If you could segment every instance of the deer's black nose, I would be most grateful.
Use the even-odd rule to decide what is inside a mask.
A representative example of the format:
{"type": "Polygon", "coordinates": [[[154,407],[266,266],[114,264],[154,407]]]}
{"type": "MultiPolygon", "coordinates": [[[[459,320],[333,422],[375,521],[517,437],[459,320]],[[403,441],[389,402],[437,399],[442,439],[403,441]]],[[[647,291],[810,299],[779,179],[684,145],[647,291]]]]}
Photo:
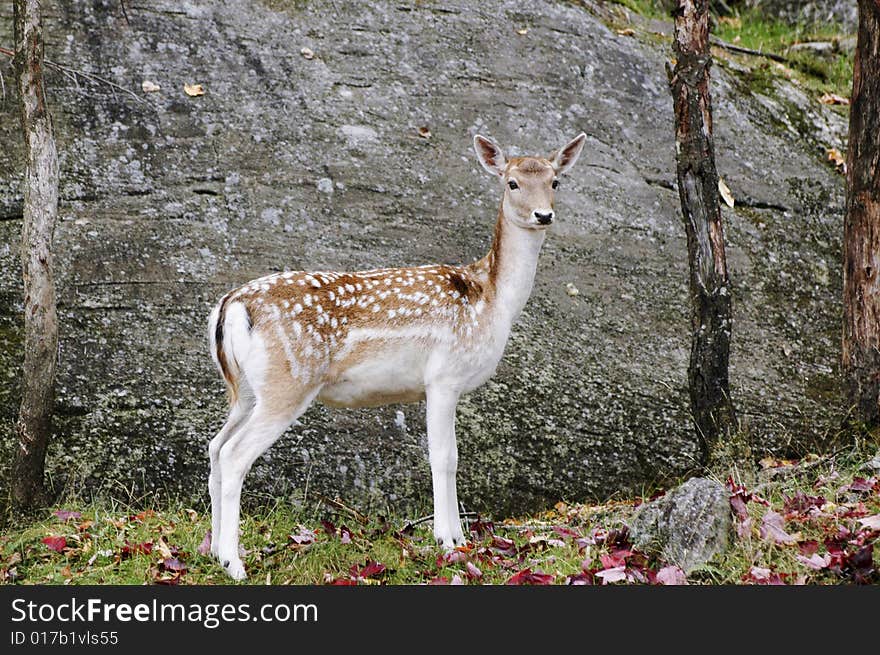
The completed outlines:
{"type": "Polygon", "coordinates": [[[535,211],[534,215],[538,223],[542,225],[548,225],[552,223],[554,215],[553,211],[547,212],[543,212],[535,211]]]}

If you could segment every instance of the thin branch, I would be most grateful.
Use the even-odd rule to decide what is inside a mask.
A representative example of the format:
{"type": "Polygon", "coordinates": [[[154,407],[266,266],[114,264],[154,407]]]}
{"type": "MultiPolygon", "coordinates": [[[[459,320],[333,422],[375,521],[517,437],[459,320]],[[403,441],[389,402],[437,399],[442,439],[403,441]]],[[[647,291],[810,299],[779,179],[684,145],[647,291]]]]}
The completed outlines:
{"type": "MultiPolygon", "coordinates": [[[[414,521],[409,521],[405,524],[401,530],[407,530],[413,528],[418,525],[428,521],[433,520],[434,516],[435,515],[431,514],[420,518],[414,521]]],[[[477,517],[480,515],[476,512],[460,512],[459,514],[460,518],[466,518],[477,517]]]]}
{"type": "MultiPolygon", "coordinates": [[[[106,85],[115,90],[121,91],[135,100],[141,103],[149,105],[151,104],[131,90],[101,76],[86,72],[54,62],[48,59],[44,59],[44,64],[72,78],[79,88],[77,77],[82,77],[92,82],[106,85]]],[[[13,58],[15,54],[14,51],[6,48],[0,47],[0,53],[13,58]]]]}
{"type": "Polygon", "coordinates": [[[756,50],[728,43],[716,37],[710,36],[710,44],[736,53],[762,57],[783,63],[789,63],[789,59],[783,56],[774,53],[756,50]]]}
{"type": "Polygon", "coordinates": [[[333,499],[318,493],[313,494],[324,503],[332,507],[343,511],[351,515],[361,524],[366,524],[370,521],[366,516],[357,510],[349,507],[339,500],[333,499]]]}
{"type": "Polygon", "coordinates": [[[125,0],[120,0],[120,3],[122,11],[126,23],[130,28],[130,23],[126,8],[125,0]]]}

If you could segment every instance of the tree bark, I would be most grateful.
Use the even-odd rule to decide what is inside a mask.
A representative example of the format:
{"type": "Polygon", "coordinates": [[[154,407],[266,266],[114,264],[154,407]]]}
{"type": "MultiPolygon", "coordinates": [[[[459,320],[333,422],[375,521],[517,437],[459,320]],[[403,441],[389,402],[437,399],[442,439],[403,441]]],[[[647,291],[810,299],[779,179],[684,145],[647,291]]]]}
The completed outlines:
{"type": "Polygon", "coordinates": [[[842,362],[848,399],[855,419],[871,429],[880,424],[880,309],[880,0],[859,0],[859,24],[854,66],[847,163],[847,196],[844,226],[844,318],[842,345],[842,362]]]}
{"type": "Polygon", "coordinates": [[[731,304],[712,133],[711,97],[709,91],[709,71],[711,60],[709,49],[708,0],[679,0],[674,15],[674,50],[677,59],[670,81],[676,121],[676,154],[678,187],[688,246],[692,344],[688,374],[691,408],[701,446],[704,464],[712,462],[714,452],[736,428],[735,412],[730,395],[728,369],[731,332],[731,304]]]}
{"type": "Polygon", "coordinates": [[[18,508],[25,509],[45,501],[44,470],[46,450],[51,434],[58,338],[52,252],[52,245],[58,205],[58,163],[52,124],[45,96],[43,76],[44,47],[40,4],[38,0],[14,0],[15,56],[22,128],[25,142],[25,158],[22,256],[24,291],[24,359],[21,404],[16,427],[18,446],[11,477],[12,501],[18,508]]]}

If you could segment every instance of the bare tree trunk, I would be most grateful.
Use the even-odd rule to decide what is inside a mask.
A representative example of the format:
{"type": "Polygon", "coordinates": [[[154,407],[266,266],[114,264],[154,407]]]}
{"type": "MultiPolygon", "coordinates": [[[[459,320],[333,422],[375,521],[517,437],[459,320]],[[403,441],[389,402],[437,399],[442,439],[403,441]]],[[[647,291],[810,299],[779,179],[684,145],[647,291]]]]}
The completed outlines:
{"type": "Polygon", "coordinates": [[[22,255],[24,289],[24,360],[21,404],[17,424],[18,448],[11,476],[12,500],[17,507],[26,508],[44,501],[44,467],[46,450],[51,433],[58,337],[52,255],[52,244],[58,204],[58,163],[51,119],[46,102],[43,79],[43,61],[44,47],[39,0],[14,0],[15,44],[21,119],[26,148],[26,166],[24,180],[22,255]]]}
{"type": "Polygon", "coordinates": [[[712,135],[712,118],[709,88],[709,71],[711,60],[709,49],[708,0],[679,0],[675,11],[674,48],[677,59],[670,81],[676,121],[677,178],[682,211],[687,236],[690,276],[692,346],[688,373],[692,411],[701,445],[704,463],[713,462],[715,449],[736,430],[736,421],[729,388],[728,367],[731,332],[731,304],[712,135]]]}
{"type": "Polygon", "coordinates": [[[853,409],[855,418],[871,429],[880,423],[880,304],[880,0],[859,0],[859,20],[858,39],[855,54],[847,165],[847,199],[844,223],[844,321],[842,345],[842,358],[849,403],[853,409]]]}

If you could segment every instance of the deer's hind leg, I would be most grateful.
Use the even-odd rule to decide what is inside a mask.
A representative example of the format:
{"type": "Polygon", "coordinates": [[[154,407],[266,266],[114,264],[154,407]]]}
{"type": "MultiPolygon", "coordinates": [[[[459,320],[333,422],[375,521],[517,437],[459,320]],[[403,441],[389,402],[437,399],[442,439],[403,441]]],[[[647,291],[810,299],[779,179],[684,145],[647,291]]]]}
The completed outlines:
{"type": "Polygon", "coordinates": [[[275,390],[268,392],[255,389],[255,403],[252,410],[240,427],[220,448],[218,459],[220,473],[220,531],[217,543],[217,557],[232,578],[239,580],[245,578],[245,571],[239,555],[239,535],[240,501],[243,481],[254,462],[274,444],[286,430],[308,407],[317,395],[319,387],[292,385],[282,392],[275,390]]]}
{"type": "Polygon", "coordinates": [[[209,491],[211,502],[211,553],[216,557],[218,553],[218,544],[220,539],[221,521],[221,472],[219,462],[220,452],[224,444],[235,435],[252,412],[255,401],[249,388],[242,387],[237,398],[231,407],[226,422],[218,433],[210,442],[208,448],[210,462],[209,491]]]}

